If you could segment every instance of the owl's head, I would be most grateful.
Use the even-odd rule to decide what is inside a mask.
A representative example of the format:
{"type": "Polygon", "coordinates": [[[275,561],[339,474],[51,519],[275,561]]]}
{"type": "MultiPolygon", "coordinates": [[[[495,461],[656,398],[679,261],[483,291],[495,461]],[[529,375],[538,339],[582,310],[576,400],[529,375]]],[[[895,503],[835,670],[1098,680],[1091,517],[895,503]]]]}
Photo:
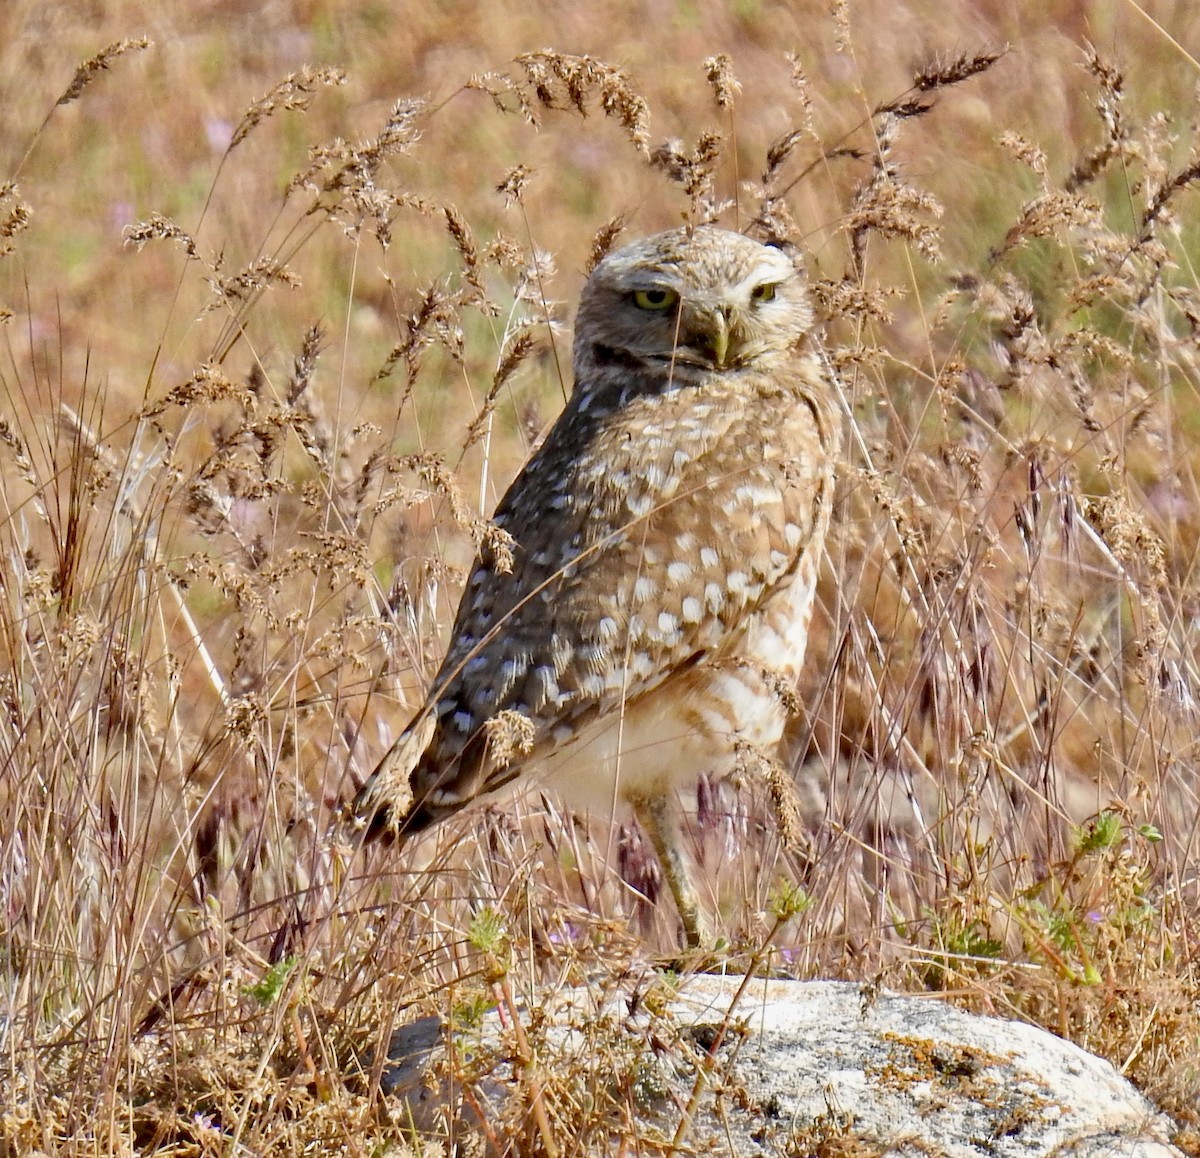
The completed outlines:
{"type": "Polygon", "coordinates": [[[649,237],[609,254],[594,269],[583,291],[576,324],[575,361],[633,360],[646,367],[666,365],[689,378],[689,367],[709,372],[733,371],[786,356],[813,323],[802,274],[783,251],[715,226],[676,229],[649,237]]]}

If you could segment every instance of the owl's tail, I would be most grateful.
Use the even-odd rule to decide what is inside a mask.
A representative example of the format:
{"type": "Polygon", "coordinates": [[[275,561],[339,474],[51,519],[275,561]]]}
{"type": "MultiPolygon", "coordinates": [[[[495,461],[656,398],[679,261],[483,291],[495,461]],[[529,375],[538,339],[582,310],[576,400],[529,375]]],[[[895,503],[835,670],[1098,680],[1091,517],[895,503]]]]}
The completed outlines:
{"type": "Polygon", "coordinates": [[[350,805],[348,819],[352,827],[362,833],[364,839],[396,840],[418,832],[433,823],[438,817],[419,800],[414,799],[411,784],[412,774],[427,746],[434,727],[434,720],[423,713],[395,742],[382,758],[350,805]]]}

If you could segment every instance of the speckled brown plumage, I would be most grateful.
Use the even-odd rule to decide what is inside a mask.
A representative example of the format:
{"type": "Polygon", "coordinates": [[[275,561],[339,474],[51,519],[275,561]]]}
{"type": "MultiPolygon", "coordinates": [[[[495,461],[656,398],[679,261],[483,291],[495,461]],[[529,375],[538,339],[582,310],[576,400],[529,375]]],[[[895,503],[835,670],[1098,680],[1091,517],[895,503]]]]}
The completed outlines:
{"type": "Polygon", "coordinates": [[[577,808],[607,816],[624,803],[633,807],[656,847],[692,943],[707,935],[679,848],[672,799],[701,773],[727,774],[744,743],[768,751],[777,744],[786,718],[780,690],[794,684],[803,660],[821,544],[829,518],[837,429],[828,381],[808,340],[811,317],[801,275],[783,252],[713,226],[656,235],[611,254],[596,267],[584,290],[576,323],[573,394],[556,424],[501,501],[494,518],[515,540],[513,570],[503,574],[486,555],[478,561],[460,603],[448,651],[425,706],[359,794],[355,808],[372,828],[412,832],[513,781],[535,778],[577,808]]]}

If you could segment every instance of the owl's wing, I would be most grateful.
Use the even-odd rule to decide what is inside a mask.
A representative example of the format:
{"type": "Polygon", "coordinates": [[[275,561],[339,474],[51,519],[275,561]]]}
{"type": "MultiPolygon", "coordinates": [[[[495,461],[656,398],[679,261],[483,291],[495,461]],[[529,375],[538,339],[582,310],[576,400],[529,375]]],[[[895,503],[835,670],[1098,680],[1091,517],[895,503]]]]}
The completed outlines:
{"type": "Polygon", "coordinates": [[[716,388],[702,402],[667,392],[626,400],[615,413],[569,405],[538,452],[514,482],[494,517],[516,540],[514,567],[506,574],[481,557],[474,569],[458,610],[449,649],[423,711],[360,796],[360,816],[389,804],[392,824],[415,830],[514,777],[526,758],[535,759],[593,716],[611,712],[651,691],[686,666],[720,657],[765,598],[792,575],[819,526],[831,481],[831,422],[817,401],[821,388],[816,368],[799,366],[793,383],[764,376],[749,403],[744,381],[724,399],[716,388]],[[401,775],[412,787],[406,806],[397,799],[401,775]],[[496,759],[496,743],[509,747],[505,758],[496,759]]]}

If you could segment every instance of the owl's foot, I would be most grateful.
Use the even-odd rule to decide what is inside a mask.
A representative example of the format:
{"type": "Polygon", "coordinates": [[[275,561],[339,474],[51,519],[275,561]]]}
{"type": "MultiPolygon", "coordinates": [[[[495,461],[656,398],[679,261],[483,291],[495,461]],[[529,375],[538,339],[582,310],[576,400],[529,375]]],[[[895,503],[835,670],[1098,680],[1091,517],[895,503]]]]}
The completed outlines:
{"type": "Polygon", "coordinates": [[[716,944],[715,935],[701,907],[691,876],[692,868],[686,860],[682,850],[682,833],[677,809],[669,795],[659,794],[634,801],[634,810],[640,825],[654,849],[678,910],[689,950],[712,951],[716,944]]]}

